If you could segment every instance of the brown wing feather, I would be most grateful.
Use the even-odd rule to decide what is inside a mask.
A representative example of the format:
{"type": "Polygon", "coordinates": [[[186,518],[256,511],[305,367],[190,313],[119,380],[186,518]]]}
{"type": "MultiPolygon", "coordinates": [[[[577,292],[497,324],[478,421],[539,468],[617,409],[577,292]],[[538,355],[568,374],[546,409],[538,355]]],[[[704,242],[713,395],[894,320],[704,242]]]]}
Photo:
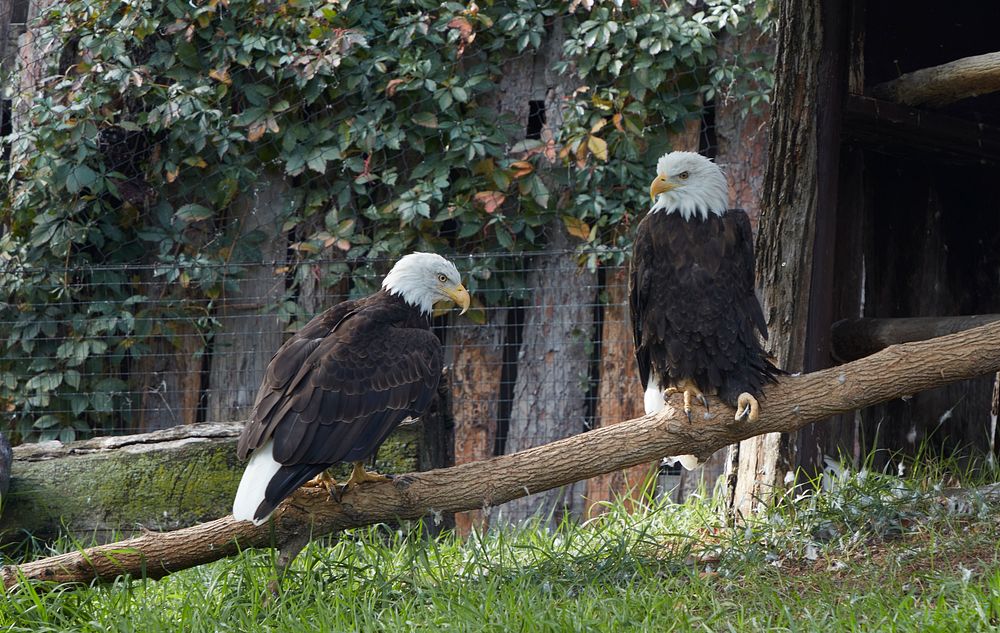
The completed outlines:
{"type": "Polygon", "coordinates": [[[325,467],[338,462],[361,460],[374,452],[391,430],[407,417],[419,415],[429,406],[437,387],[442,364],[440,342],[419,318],[414,322],[415,310],[388,295],[375,295],[367,300],[343,303],[320,315],[281,347],[270,363],[251,420],[241,436],[237,451],[241,459],[270,439],[274,439],[273,459],[284,465],[310,464],[325,467]]]}

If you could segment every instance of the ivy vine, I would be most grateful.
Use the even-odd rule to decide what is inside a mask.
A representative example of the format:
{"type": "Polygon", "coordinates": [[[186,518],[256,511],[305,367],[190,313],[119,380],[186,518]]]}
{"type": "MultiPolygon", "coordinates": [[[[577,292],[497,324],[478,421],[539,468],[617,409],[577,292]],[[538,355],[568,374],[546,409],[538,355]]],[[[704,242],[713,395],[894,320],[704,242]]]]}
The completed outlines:
{"type": "MultiPolygon", "coordinates": [[[[18,106],[0,213],[0,320],[11,327],[0,358],[0,405],[13,414],[16,439],[64,439],[103,428],[118,410],[132,364],[149,352],[148,337],[167,335],[167,318],[183,318],[208,338],[216,326],[211,306],[237,279],[268,234],[242,231],[234,209],[241,197],[277,178],[288,184],[281,220],[297,262],[334,259],[357,264],[415,249],[468,253],[522,252],[545,247],[543,227],[560,218],[596,259],[628,243],[622,225],[644,208],[650,158],[665,150],[668,130],[679,128],[722,88],[737,90],[750,105],[766,100],[771,82],[767,64],[721,64],[714,44],[722,30],[737,34],[748,25],[769,29],[769,3],[761,0],[719,0],[691,3],[516,0],[463,4],[437,1],[261,0],[70,0],[50,7],[31,29],[40,48],[58,52],[44,58],[37,92],[18,106]],[[524,122],[497,116],[498,82],[509,59],[539,53],[556,19],[566,33],[561,60],[552,70],[578,81],[557,137],[522,141],[524,122]],[[136,272],[136,264],[148,265],[164,294],[146,296],[150,275],[136,272]]],[[[483,260],[472,273],[473,288],[489,303],[503,302],[512,283],[499,261],[483,260]]],[[[328,284],[350,271],[345,263],[326,267],[328,284]]],[[[284,302],[289,319],[305,318],[284,302]]]]}

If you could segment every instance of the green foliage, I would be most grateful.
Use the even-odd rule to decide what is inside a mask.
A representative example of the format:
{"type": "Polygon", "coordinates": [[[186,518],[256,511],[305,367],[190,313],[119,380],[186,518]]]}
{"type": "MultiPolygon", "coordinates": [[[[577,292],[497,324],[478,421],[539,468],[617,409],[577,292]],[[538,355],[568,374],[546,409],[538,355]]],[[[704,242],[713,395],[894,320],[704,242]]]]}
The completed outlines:
{"type": "MultiPolygon", "coordinates": [[[[18,411],[20,437],[71,438],[119,410],[130,367],[150,353],[151,336],[178,347],[181,335],[167,324],[178,319],[209,340],[215,302],[232,288],[268,234],[244,229],[237,209],[243,200],[281,178],[290,186],[280,216],[298,261],[341,259],[353,263],[324,266],[323,284],[332,284],[358,266],[371,272],[373,259],[417,249],[467,253],[522,252],[545,246],[543,227],[559,217],[596,257],[628,242],[627,224],[643,206],[650,159],[665,148],[666,132],[701,114],[701,101],[742,77],[765,99],[770,75],[757,69],[716,65],[715,36],[753,22],[767,25],[766,11],[750,19],[748,0],[712,0],[696,13],[683,3],[600,4],[587,11],[551,0],[518,0],[472,4],[389,1],[140,0],[124,4],[107,0],[69,0],[50,7],[32,32],[60,55],[43,59],[45,80],[13,134],[0,241],[0,279],[7,294],[0,319],[14,324],[0,363],[0,404],[18,411]],[[505,62],[540,52],[558,19],[566,35],[563,60],[552,68],[582,87],[570,97],[558,136],[520,142],[524,122],[496,115],[505,62]],[[157,297],[147,297],[149,281],[160,282],[157,297]],[[147,264],[151,273],[126,267],[147,264]]],[[[471,288],[490,304],[510,299],[502,262],[487,260],[471,274],[471,288]]],[[[293,302],[281,302],[281,315],[298,319],[293,302]]]]}

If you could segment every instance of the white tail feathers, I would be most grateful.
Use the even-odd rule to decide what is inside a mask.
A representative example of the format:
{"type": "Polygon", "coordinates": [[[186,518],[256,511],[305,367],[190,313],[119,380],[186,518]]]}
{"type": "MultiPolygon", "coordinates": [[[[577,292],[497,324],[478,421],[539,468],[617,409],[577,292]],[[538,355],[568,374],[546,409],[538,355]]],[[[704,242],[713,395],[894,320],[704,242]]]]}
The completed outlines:
{"type": "Polygon", "coordinates": [[[266,488],[271,479],[282,465],[273,459],[273,440],[268,440],[264,445],[254,451],[241,479],[233,504],[233,518],[238,521],[249,520],[258,526],[267,520],[266,516],[259,519],[254,519],[254,515],[260,504],[264,501],[266,488]]]}
{"type": "MultiPolygon", "coordinates": [[[[644,395],[644,406],[646,415],[660,412],[665,408],[666,402],[661,388],[655,377],[651,375],[648,382],[644,395]]],[[[688,470],[692,470],[699,465],[699,459],[693,455],[683,455],[679,456],[666,458],[668,463],[680,462],[683,467],[688,470]]]]}

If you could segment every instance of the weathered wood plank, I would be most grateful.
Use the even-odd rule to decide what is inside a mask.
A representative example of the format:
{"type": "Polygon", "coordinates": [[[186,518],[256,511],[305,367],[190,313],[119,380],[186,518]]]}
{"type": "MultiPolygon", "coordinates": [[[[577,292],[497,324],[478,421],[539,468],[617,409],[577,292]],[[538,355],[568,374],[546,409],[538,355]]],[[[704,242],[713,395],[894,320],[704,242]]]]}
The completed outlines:
{"type": "Polygon", "coordinates": [[[846,136],[868,147],[890,154],[908,156],[945,158],[955,161],[1000,161],[1000,128],[986,123],[970,121],[944,114],[917,109],[888,101],[852,94],[847,97],[844,109],[844,132],[846,136]]]}
{"type": "Polygon", "coordinates": [[[844,319],[833,324],[832,330],[833,352],[835,358],[841,363],[859,359],[879,351],[891,345],[928,339],[958,332],[994,322],[1000,321],[1000,314],[988,314],[947,317],[869,318],[844,319]]]}

